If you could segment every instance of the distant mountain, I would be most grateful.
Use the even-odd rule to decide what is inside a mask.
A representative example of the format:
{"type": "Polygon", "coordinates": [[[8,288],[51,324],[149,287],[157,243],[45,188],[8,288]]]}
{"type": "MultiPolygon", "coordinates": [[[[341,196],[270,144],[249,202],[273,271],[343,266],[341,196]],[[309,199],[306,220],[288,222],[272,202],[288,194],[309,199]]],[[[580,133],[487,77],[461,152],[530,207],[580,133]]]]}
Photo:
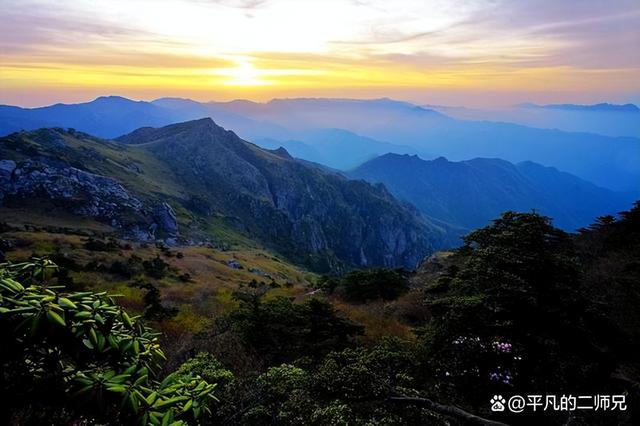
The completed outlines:
{"type": "Polygon", "coordinates": [[[389,152],[415,154],[419,152],[415,149],[405,146],[390,144],[368,138],[340,129],[319,129],[313,130],[296,132],[296,136],[302,140],[294,140],[280,141],[273,139],[254,139],[253,142],[262,147],[273,149],[281,146],[291,153],[294,157],[326,165],[339,170],[348,170],[378,156],[389,152]]]}
{"type": "Polygon", "coordinates": [[[268,123],[257,123],[249,119],[218,108],[214,105],[205,104],[186,99],[172,98],[163,98],[152,102],[136,101],[116,96],[105,96],[86,103],[72,104],[58,104],[37,108],[24,108],[9,106],[0,106],[0,136],[22,130],[32,130],[45,127],[59,127],[76,129],[99,137],[112,138],[123,135],[141,127],[155,127],[205,117],[214,117],[226,127],[243,129],[243,136],[248,137],[256,134],[283,137],[289,135],[286,130],[268,123]]]}
{"type": "Polygon", "coordinates": [[[0,134],[6,134],[21,130],[31,130],[44,127],[58,127],[73,128],[102,137],[114,137],[131,131],[142,126],[159,126],[180,120],[180,114],[153,105],[142,101],[137,102],[125,98],[114,96],[104,96],[87,103],[73,104],[59,104],[38,108],[23,108],[0,106],[0,134]]]}
{"type": "MultiPolygon", "coordinates": [[[[265,103],[242,101],[217,104],[222,108],[253,119],[267,121],[282,127],[298,131],[321,128],[341,128],[365,137],[399,146],[411,147],[419,153],[445,156],[456,161],[477,157],[502,158],[512,162],[532,161],[553,166],[605,187],[617,190],[636,190],[640,188],[640,140],[636,137],[609,137],[595,134],[566,132],[557,130],[534,128],[502,122],[460,120],[451,118],[433,109],[387,99],[361,100],[339,99],[278,99],[265,103]]],[[[585,120],[602,126],[607,118],[585,120]]],[[[630,129],[638,123],[629,122],[630,129]]]]}
{"type": "MultiPolygon", "coordinates": [[[[235,129],[241,137],[253,141],[271,140],[284,141],[299,141],[313,148],[306,159],[334,167],[347,168],[383,152],[441,155],[456,161],[477,157],[502,158],[511,162],[532,161],[553,166],[605,187],[617,190],[637,190],[640,182],[640,139],[632,137],[609,137],[592,134],[539,129],[501,122],[457,120],[431,109],[388,99],[359,100],[345,99],[278,99],[265,103],[244,101],[200,103],[185,99],[167,98],[151,102],[136,102],[116,97],[104,97],[84,104],[60,105],[31,109],[0,107],[0,132],[7,133],[13,131],[48,126],[70,127],[104,137],[112,137],[146,126],[154,127],[204,117],[212,117],[224,126],[235,129]]],[[[605,123],[608,118],[599,116],[588,120],[576,119],[571,122],[605,123]]],[[[565,114],[624,114],[605,112],[561,112],[565,114]]],[[[548,112],[553,110],[520,108],[522,110],[548,112]]]]}
{"type": "Polygon", "coordinates": [[[556,169],[529,162],[525,162],[515,165],[504,160],[479,158],[460,162],[452,162],[442,158],[426,161],[416,156],[388,154],[365,163],[348,175],[374,183],[384,183],[393,194],[413,204],[425,214],[450,224],[472,229],[483,226],[505,210],[524,211],[536,210],[554,218],[555,224],[569,231],[590,224],[596,216],[615,213],[629,207],[638,194],[619,193],[601,188],[567,173],[560,172],[556,169]]]}
{"type": "Polygon", "coordinates": [[[464,120],[506,122],[540,128],[560,130],[570,132],[592,133],[612,137],[640,137],[640,112],[634,104],[622,105],[612,105],[608,107],[601,108],[594,106],[579,106],[575,108],[568,104],[568,109],[561,105],[542,106],[528,103],[517,105],[513,107],[496,109],[485,109],[442,106],[427,106],[456,119],[464,120]]]}
{"type": "Polygon", "coordinates": [[[219,127],[209,118],[157,128],[141,128],[114,141],[103,140],[77,131],[50,129],[16,133],[0,139],[0,173],[5,180],[0,191],[0,200],[4,206],[24,205],[24,199],[42,199],[60,209],[100,220],[132,236],[151,240],[161,234],[178,241],[190,241],[204,236],[221,226],[228,227],[312,269],[326,271],[355,266],[415,267],[421,259],[448,242],[445,228],[426,221],[415,209],[396,200],[383,186],[348,180],[340,175],[292,158],[283,150],[272,152],[264,150],[219,127]]]}
{"type": "Polygon", "coordinates": [[[541,105],[529,103],[518,104],[518,107],[525,108],[529,108],[552,109],[557,110],[580,111],[591,111],[614,112],[625,112],[638,113],[640,110],[636,105],[630,103],[621,105],[617,104],[601,103],[589,105],[573,104],[553,104],[541,105]]]}

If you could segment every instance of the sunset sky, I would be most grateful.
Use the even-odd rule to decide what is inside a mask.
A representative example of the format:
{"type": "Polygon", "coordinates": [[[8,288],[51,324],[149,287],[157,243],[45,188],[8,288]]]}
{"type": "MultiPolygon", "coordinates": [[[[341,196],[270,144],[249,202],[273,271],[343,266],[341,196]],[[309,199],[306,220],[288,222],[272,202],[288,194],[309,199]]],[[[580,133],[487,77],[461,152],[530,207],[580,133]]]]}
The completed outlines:
{"type": "Polygon", "coordinates": [[[0,0],[3,21],[0,27],[0,103],[28,106],[89,100],[101,95],[120,95],[142,100],[174,95],[199,100],[255,99],[308,96],[373,98],[385,96],[423,103],[455,105],[507,105],[519,102],[640,102],[640,1],[480,0],[381,1],[353,0],[72,0],[64,1],[0,0]]]}

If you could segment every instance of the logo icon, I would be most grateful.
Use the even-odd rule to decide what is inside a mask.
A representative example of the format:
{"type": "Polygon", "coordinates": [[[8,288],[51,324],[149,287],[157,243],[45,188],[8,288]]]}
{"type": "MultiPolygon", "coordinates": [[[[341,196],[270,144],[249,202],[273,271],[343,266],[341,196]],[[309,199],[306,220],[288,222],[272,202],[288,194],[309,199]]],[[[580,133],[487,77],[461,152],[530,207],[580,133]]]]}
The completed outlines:
{"type": "Polygon", "coordinates": [[[505,406],[506,400],[500,395],[494,395],[490,400],[491,407],[491,411],[497,412],[501,412],[505,410],[505,406]]]}

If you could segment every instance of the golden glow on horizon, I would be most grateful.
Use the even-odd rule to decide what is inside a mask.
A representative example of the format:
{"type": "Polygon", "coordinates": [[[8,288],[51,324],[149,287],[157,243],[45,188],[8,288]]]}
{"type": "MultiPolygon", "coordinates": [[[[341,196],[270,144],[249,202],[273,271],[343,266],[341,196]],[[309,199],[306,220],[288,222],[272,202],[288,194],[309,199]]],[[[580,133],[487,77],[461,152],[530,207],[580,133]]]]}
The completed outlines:
{"type": "Polygon", "coordinates": [[[238,60],[238,65],[233,68],[228,68],[216,70],[215,73],[221,75],[229,77],[224,83],[229,85],[248,86],[255,86],[267,84],[271,83],[263,79],[261,71],[255,68],[248,59],[244,58],[238,60]]]}
{"type": "MultiPolygon", "coordinates": [[[[581,12],[549,2],[549,12],[540,12],[535,21],[526,7],[502,0],[467,0],[454,3],[443,0],[386,2],[382,1],[325,0],[321,2],[298,0],[130,0],[55,2],[44,0],[5,0],[6,24],[0,31],[0,103],[32,104],[43,98],[58,102],[65,90],[87,96],[107,94],[144,94],[145,98],[197,93],[199,100],[242,97],[263,100],[271,97],[339,95],[365,97],[421,91],[467,90],[491,93],[582,92],[588,94],[640,92],[640,61],[627,48],[640,40],[636,24],[640,16],[640,7],[624,11],[593,8],[596,1],[587,0],[581,12]],[[610,31],[608,36],[615,45],[609,46],[596,30],[592,36],[590,29],[601,22],[616,25],[618,33],[610,31]]],[[[535,99],[525,93],[523,101],[535,99]]],[[[501,101],[498,95],[488,101],[501,101]]]]}

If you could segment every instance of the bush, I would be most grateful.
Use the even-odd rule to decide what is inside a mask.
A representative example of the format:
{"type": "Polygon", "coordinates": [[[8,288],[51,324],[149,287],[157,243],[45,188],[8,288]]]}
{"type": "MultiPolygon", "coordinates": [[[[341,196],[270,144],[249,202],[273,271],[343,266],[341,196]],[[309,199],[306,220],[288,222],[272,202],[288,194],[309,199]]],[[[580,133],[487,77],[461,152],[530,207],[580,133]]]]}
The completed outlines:
{"type": "Polygon", "coordinates": [[[143,261],[143,267],[147,275],[153,278],[160,279],[164,278],[167,274],[169,270],[170,265],[164,261],[158,256],[150,261],[147,260],[143,261]]]}
{"type": "Polygon", "coordinates": [[[333,287],[338,294],[344,297],[348,301],[361,303],[381,299],[387,301],[396,299],[409,290],[409,280],[406,272],[401,270],[381,269],[368,270],[354,271],[347,274],[336,282],[330,279],[325,281],[325,286],[333,287]]]}
{"type": "Polygon", "coordinates": [[[233,297],[241,303],[237,310],[219,320],[217,326],[225,325],[239,335],[245,345],[252,351],[260,354],[262,359],[269,365],[292,361],[302,357],[318,358],[333,350],[340,350],[353,344],[354,337],[363,333],[363,327],[342,316],[329,302],[313,298],[301,303],[295,303],[289,298],[279,297],[266,301],[261,300],[269,288],[267,284],[251,284],[245,291],[235,293],[233,297]]]}
{"type": "Polygon", "coordinates": [[[104,241],[94,239],[89,237],[83,245],[84,248],[91,251],[103,251],[105,252],[119,250],[119,245],[114,240],[104,241]]]}
{"type": "Polygon", "coordinates": [[[170,375],[163,379],[158,377],[164,354],[158,344],[157,335],[136,317],[131,317],[105,293],[83,292],[68,293],[45,283],[58,268],[48,260],[37,259],[30,263],[0,265],[0,335],[4,341],[0,357],[3,374],[0,380],[0,397],[5,408],[3,423],[51,422],[54,417],[58,423],[74,423],[84,419],[105,422],[155,424],[184,424],[208,411],[206,401],[212,398],[214,385],[192,375],[170,375]]]}
{"type": "Polygon", "coordinates": [[[126,262],[120,261],[114,261],[109,268],[109,272],[113,274],[119,275],[126,278],[131,278],[141,274],[145,271],[142,260],[139,256],[131,255],[126,262]]]}

